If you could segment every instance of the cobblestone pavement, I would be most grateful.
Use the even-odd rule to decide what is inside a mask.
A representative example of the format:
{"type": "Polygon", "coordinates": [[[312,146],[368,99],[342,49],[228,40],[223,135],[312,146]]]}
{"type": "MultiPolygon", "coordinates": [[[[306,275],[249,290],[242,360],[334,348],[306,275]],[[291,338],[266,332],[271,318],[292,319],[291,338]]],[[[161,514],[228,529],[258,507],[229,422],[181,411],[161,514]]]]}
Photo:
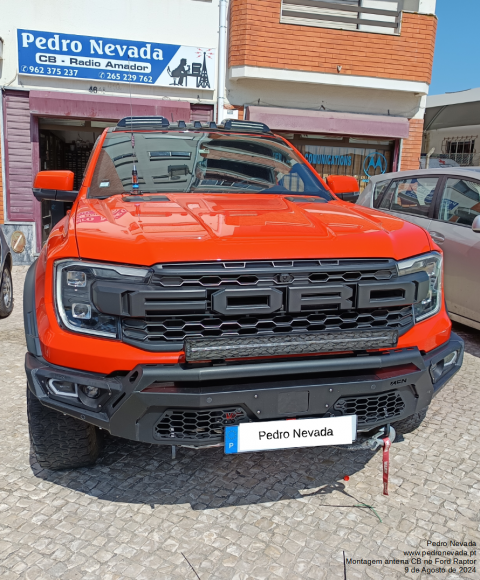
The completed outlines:
{"type": "Polygon", "coordinates": [[[392,473],[389,497],[381,495],[381,453],[354,453],[338,449],[322,448],[227,456],[219,448],[200,451],[181,449],[173,462],[166,449],[109,438],[102,458],[94,468],[54,473],[42,470],[31,455],[27,429],[23,361],[25,349],[22,321],[21,288],[26,269],[17,267],[14,273],[16,299],[14,315],[0,322],[1,405],[0,410],[0,578],[5,579],[164,579],[181,580],[316,579],[344,578],[343,550],[348,558],[382,559],[381,565],[347,565],[347,579],[369,578],[381,580],[408,578],[479,578],[478,574],[451,573],[430,575],[405,573],[403,565],[385,563],[385,559],[401,558],[404,550],[424,549],[426,541],[479,541],[480,473],[479,465],[480,445],[480,333],[456,325],[468,344],[463,369],[432,403],[426,420],[417,431],[395,442],[392,448],[392,473]]]}

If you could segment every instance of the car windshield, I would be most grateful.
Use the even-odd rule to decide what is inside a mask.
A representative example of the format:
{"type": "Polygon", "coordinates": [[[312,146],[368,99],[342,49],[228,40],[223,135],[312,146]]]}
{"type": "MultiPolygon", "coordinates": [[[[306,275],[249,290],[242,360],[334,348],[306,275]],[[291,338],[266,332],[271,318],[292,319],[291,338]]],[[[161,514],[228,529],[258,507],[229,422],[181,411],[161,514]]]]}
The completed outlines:
{"type": "Polygon", "coordinates": [[[214,132],[159,132],[109,133],[104,142],[94,173],[88,197],[108,197],[112,195],[127,193],[182,193],[186,192],[211,193],[249,193],[303,195],[317,196],[325,200],[333,199],[322,183],[295,151],[279,138],[214,132]],[[137,171],[138,189],[133,191],[132,172],[134,163],[137,171]]]}

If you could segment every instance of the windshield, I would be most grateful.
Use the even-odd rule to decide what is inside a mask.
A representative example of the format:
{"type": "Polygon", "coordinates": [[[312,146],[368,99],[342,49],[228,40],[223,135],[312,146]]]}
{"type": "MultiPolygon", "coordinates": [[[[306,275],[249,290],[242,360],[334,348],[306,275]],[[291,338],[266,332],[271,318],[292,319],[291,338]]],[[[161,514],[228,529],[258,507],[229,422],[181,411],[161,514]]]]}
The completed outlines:
{"type": "Polygon", "coordinates": [[[123,133],[109,133],[104,142],[94,173],[89,193],[90,197],[107,197],[118,194],[132,193],[132,170],[135,163],[139,188],[134,193],[180,193],[184,192],[215,193],[269,193],[314,195],[329,201],[333,198],[302,158],[281,139],[215,132],[188,132],[179,132],[123,133]]]}

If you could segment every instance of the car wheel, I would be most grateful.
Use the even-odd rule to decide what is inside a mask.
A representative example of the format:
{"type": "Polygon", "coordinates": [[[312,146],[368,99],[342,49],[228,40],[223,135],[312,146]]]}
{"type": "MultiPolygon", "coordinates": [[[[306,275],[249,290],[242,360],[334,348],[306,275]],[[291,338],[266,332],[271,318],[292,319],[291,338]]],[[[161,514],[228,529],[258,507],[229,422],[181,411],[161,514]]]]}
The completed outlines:
{"type": "Polygon", "coordinates": [[[392,423],[392,425],[396,432],[400,434],[407,434],[412,432],[416,430],[421,424],[425,418],[428,410],[428,405],[427,407],[405,419],[392,423]]]}
{"type": "Polygon", "coordinates": [[[30,438],[37,460],[41,467],[52,470],[69,469],[92,465],[98,458],[101,448],[101,441],[98,429],[94,426],[64,414],[48,408],[43,405],[27,386],[27,412],[30,438]]]}
{"type": "Polygon", "coordinates": [[[4,318],[10,315],[13,309],[14,302],[13,297],[13,286],[11,274],[9,268],[5,265],[2,276],[2,281],[0,287],[0,318],[4,318]]]}

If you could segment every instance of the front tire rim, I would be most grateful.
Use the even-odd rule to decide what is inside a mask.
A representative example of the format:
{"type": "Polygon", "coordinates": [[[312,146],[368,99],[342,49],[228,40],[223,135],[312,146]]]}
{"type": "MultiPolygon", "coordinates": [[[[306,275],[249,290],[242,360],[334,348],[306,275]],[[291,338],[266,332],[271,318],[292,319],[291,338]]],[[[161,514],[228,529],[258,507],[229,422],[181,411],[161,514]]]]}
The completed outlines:
{"type": "Polygon", "coordinates": [[[13,300],[12,293],[12,286],[11,279],[9,271],[5,269],[3,277],[2,290],[2,298],[5,308],[10,309],[13,300]]]}

